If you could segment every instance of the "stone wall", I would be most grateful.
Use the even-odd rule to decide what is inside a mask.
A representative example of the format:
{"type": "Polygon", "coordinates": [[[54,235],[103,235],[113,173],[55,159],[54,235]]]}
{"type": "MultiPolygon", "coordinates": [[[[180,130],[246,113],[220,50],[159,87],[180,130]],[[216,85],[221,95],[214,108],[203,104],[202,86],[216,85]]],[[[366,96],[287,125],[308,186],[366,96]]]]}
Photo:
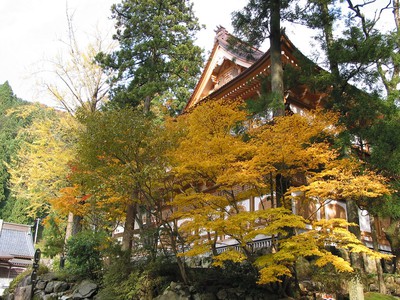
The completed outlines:
{"type": "MultiPolygon", "coordinates": [[[[61,280],[53,273],[49,273],[39,277],[34,293],[34,300],[54,300],[58,299],[65,300],[73,299],[75,300],[84,299],[89,300],[91,299],[102,300],[96,296],[99,288],[97,284],[90,281],[84,281],[80,283],[72,283],[61,280]]],[[[238,300],[242,299],[247,300],[260,300],[269,299],[271,300],[278,299],[276,295],[261,293],[263,294],[249,294],[249,292],[238,288],[221,288],[215,292],[196,290],[195,286],[189,286],[175,282],[171,282],[167,289],[159,296],[154,299],[159,300],[238,300]]],[[[323,286],[317,283],[308,281],[304,281],[299,284],[302,292],[302,299],[324,299],[323,286]]],[[[15,290],[14,294],[7,295],[0,299],[9,300],[31,300],[31,288],[30,275],[20,282],[15,290]]],[[[387,289],[387,293],[400,298],[400,277],[392,275],[385,274],[385,281],[387,289]]],[[[375,292],[379,290],[374,276],[370,276],[365,283],[365,288],[364,292],[375,292]]],[[[344,284],[341,293],[345,293],[346,286],[344,284]]],[[[331,299],[338,299],[337,295],[333,294],[331,299]]]]}
{"type": "MultiPolygon", "coordinates": [[[[55,273],[48,273],[39,277],[39,278],[34,291],[34,300],[54,300],[59,299],[64,300],[75,299],[73,300],[86,299],[93,299],[98,290],[98,285],[90,281],[83,281],[79,284],[67,282],[59,279],[55,273]]],[[[26,276],[17,286],[13,294],[6,295],[2,298],[5,300],[31,300],[31,294],[32,286],[30,280],[30,276],[26,276]]]]}

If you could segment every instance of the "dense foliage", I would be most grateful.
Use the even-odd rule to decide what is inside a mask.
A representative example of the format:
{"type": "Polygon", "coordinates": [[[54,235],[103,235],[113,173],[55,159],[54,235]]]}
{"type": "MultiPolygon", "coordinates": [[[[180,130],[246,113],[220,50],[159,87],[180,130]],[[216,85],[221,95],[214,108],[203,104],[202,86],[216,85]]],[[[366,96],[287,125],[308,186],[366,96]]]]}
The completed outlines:
{"type": "Polygon", "coordinates": [[[66,254],[68,259],[67,270],[73,275],[81,279],[88,278],[96,281],[102,277],[103,261],[103,257],[107,254],[104,251],[105,248],[106,238],[102,233],[90,231],[83,231],[69,239],[66,245],[66,254]]]}
{"type": "Polygon", "coordinates": [[[26,219],[22,219],[14,218],[11,216],[13,208],[13,198],[9,186],[10,175],[7,166],[16,155],[20,142],[20,141],[17,137],[19,129],[23,128],[27,124],[29,123],[29,120],[22,118],[14,113],[12,112],[19,107],[25,106],[26,102],[23,101],[15,96],[9,83],[6,82],[0,85],[0,218],[12,221],[26,221],[26,219]]]}

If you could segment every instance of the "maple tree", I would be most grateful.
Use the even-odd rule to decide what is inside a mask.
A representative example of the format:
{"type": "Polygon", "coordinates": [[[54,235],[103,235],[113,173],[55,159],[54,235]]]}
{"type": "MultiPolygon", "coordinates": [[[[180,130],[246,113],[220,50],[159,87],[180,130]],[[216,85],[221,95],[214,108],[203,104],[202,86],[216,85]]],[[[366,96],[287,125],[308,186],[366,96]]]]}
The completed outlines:
{"type": "Polygon", "coordinates": [[[335,138],[344,128],[336,125],[338,118],[336,113],[316,111],[302,115],[296,114],[289,116],[275,118],[273,122],[254,129],[254,142],[259,150],[252,161],[252,167],[259,169],[265,173],[281,174],[285,177],[291,179],[298,175],[302,176],[303,185],[297,185],[288,190],[287,194],[293,191],[298,190],[305,192],[308,196],[313,198],[343,200],[350,199],[376,198],[384,194],[388,194],[389,190],[385,184],[385,178],[367,170],[356,157],[347,156],[343,157],[338,149],[331,147],[335,138]]]}
{"type": "MultiPolygon", "coordinates": [[[[78,158],[72,180],[77,186],[63,190],[64,195],[59,203],[66,206],[65,211],[71,210],[83,216],[85,221],[93,225],[94,216],[101,221],[96,224],[109,231],[116,224],[124,223],[124,230],[122,244],[123,250],[129,253],[133,251],[146,255],[150,260],[155,259],[159,252],[159,246],[177,253],[182,245],[181,238],[178,231],[177,221],[170,221],[168,217],[173,209],[164,204],[176,193],[174,178],[168,173],[169,164],[164,154],[173,144],[179,132],[167,131],[174,122],[163,125],[159,124],[158,120],[143,114],[140,110],[128,108],[118,110],[111,110],[88,115],[81,121],[86,125],[79,134],[78,145],[78,158]],[[80,207],[81,211],[73,210],[79,194],[88,196],[80,198],[80,207]]],[[[182,259],[178,257],[177,261],[183,281],[187,282],[187,276],[182,259]]]]}
{"type": "MultiPolygon", "coordinates": [[[[331,263],[341,271],[352,270],[348,263],[324,250],[324,243],[311,243],[309,252],[287,246],[299,239],[306,239],[317,233],[311,231],[298,235],[292,235],[296,230],[304,228],[307,221],[300,216],[293,215],[289,209],[289,194],[294,191],[303,191],[313,199],[337,199],[377,197],[389,192],[379,176],[371,172],[362,173],[361,165],[355,160],[341,158],[331,143],[341,129],[333,124],[337,118],[334,114],[318,112],[274,118],[273,123],[251,119],[237,104],[214,100],[200,105],[191,112],[179,118],[177,122],[183,133],[177,147],[170,153],[172,165],[172,172],[178,179],[180,192],[171,203],[178,209],[172,216],[185,221],[179,229],[186,234],[190,249],[182,255],[192,256],[212,252],[215,261],[218,265],[227,260],[256,262],[256,257],[250,244],[256,236],[272,237],[272,246],[277,252],[271,254],[274,259],[264,257],[257,260],[260,271],[260,283],[282,280],[282,276],[290,273],[283,262],[288,256],[291,263],[302,253],[306,256],[316,255],[321,257],[317,264],[331,263]],[[276,202],[263,209],[251,211],[243,209],[244,201],[252,196],[263,196],[276,189],[270,187],[279,183],[268,180],[278,178],[274,175],[279,173],[289,179],[294,179],[300,174],[306,181],[302,184],[290,187],[283,200],[283,207],[276,208],[276,202]],[[232,249],[219,253],[217,248],[218,236],[236,241],[240,250],[232,249]]],[[[348,236],[344,248],[349,247],[355,252],[371,253],[356,237],[347,232],[348,236]]],[[[341,234],[345,224],[338,221],[325,223],[321,221],[314,224],[314,228],[333,225],[341,234]]],[[[321,239],[326,241],[330,238],[323,234],[321,230],[321,239]]]]}
{"type": "MultiPolygon", "coordinates": [[[[185,129],[181,140],[177,147],[171,154],[171,160],[174,167],[172,172],[178,177],[185,192],[176,196],[171,205],[178,206],[178,211],[175,216],[182,219],[189,217],[193,220],[180,227],[190,233],[197,228],[198,234],[188,234],[189,240],[198,239],[198,246],[204,246],[201,251],[207,250],[210,245],[216,255],[216,242],[219,232],[216,222],[232,208],[231,214],[239,212],[238,202],[243,197],[234,191],[234,186],[249,184],[262,188],[263,184],[259,185],[260,181],[259,174],[246,173],[242,167],[252,156],[253,148],[235,135],[232,129],[246,119],[246,113],[238,109],[235,104],[223,105],[217,102],[211,102],[206,105],[201,105],[192,112],[179,118],[177,123],[185,129]],[[216,193],[203,193],[204,189],[212,190],[216,193]],[[201,230],[208,233],[205,235],[200,235],[201,230]],[[191,209],[186,210],[187,206],[191,209]]],[[[199,253],[195,246],[189,253],[199,253]]]]}
{"type": "Polygon", "coordinates": [[[139,224],[139,230],[144,233],[146,226],[142,219],[142,214],[158,204],[152,203],[147,190],[152,190],[155,179],[167,169],[161,159],[161,155],[163,147],[163,141],[157,138],[160,129],[151,117],[147,117],[137,110],[127,108],[125,109],[99,112],[86,116],[82,121],[86,127],[79,133],[77,171],[72,180],[81,185],[80,190],[86,195],[91,195],[86,201],[92,205],[96,211],[107,214],[110,219],[115,221],[125,219],[125,227],[123,243],[125,249],[130,250],[132,246],[134,223],[139,224]]]}
{"type": "Polygon", "coordinates": [[[349,226],[359,226],[356,224],[348,223],[345,219],[333,219],[316,221],[312,223],[312,228],[299,234],[289,237],[291,238],[280,240],[280,248],[278,252],[261,256],[257,259],[256,264],[261,267],[259,283],[264,284],[283,280],[281,276],[292,276],[293,272],[294,264],[299,257],[312,258],[316,266],[321,267],[325,266],[329,264],[333,265],[338,272],[353,272],[354,270],[349,261],[342,257],[334,254],[329,250],[329,246],[333,246],[338,250],[344,250],[350,253],[364,253],[373,258],[381,258],[390,259],[391,255],[386,255],[372,250],[367,247],[353,234],[348,229],[349,226]]]}

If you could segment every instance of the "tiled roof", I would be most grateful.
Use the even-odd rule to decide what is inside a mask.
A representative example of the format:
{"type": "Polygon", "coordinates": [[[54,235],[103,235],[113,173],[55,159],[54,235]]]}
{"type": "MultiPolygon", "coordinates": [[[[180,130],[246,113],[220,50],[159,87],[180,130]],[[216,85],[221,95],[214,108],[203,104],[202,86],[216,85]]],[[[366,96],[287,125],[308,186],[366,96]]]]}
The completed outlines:
{"type": "MultiPolygon", "coordinates": [[[[34,254],[34,248],[32,238],[30,231],[24,230],[17,228],[4,228],[7,226],[2,226],[0,229],[0,256],[12,256],[15,258],[33,258],[34,254]]],[[[12,224],[16,227],[18,224],[12,224]]]]}
{"type": "Polygon", "coordinates": [[[216,31],[216,36],[215,38],[218,42],[221,47],[230,52],[235,56],[249,61],[253,63],[261,58],[264,53],[258,49],[247,44],[228,33],[228,32],[223,26],[219,26],[216,31]]]}

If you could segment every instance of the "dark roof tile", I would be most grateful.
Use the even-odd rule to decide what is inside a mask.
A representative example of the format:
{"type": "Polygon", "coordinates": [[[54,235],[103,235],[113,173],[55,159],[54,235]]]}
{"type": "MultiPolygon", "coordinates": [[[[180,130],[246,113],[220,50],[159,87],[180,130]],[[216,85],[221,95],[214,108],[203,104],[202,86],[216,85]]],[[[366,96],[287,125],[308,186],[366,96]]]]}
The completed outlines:
{"type": "Polygon", "coordinates": [[[30,232],[11,229],[2,228],[0,234],[0,253],[3,255],[10,255],[14,257],[18,257],[31,258],[34,256],[34,248],[32,238],[30,232]]]}

